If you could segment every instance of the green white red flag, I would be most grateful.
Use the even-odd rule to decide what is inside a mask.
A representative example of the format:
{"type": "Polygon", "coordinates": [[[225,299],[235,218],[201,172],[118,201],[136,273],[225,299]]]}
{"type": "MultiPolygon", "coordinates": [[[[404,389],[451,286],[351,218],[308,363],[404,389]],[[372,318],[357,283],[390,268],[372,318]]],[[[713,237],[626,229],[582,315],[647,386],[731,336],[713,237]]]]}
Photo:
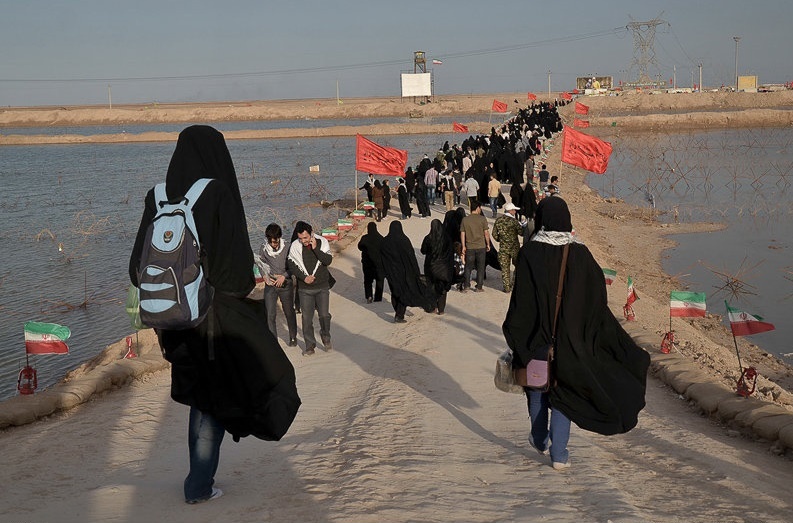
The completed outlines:
{"type": "Polygon", "coordinates": [[[701,292],[677,291],[672,291],[670,295],[670,316],[675,317],[706,317],[706,294],[701,292]]]}
{"type": "Polygon", "coordinates": [[[69,352],[68,345],[64,342],[70,337],[71,333],[69,328],[58,324],[34,322],[26,322],[24,326],[25,342],[27,354],[65,354],[69,352]]]}
{"type": "Polygon", "coordinates": [[[635,290],[633,281],[631,276],[628,276],[627,285],[627,290],[628,290],[627,294],[626,307],[632,305],[635,301],[639,299],[638,295],[635,290]]]}
{"type": "Polygon", "coordinates": [[[776,329],[773,324],[763,321],[762,317],[750,314],[730,307],[725,300],[725,303],[732,332],[734,336],[745,336],[770,331],[776,329]]]}
{"type": "Polygon", "coordinates": [[[604,268],[603,271],[606,284],[607,285],[611,285],[615,279],[617,272],[616,270],[604,268]]]}

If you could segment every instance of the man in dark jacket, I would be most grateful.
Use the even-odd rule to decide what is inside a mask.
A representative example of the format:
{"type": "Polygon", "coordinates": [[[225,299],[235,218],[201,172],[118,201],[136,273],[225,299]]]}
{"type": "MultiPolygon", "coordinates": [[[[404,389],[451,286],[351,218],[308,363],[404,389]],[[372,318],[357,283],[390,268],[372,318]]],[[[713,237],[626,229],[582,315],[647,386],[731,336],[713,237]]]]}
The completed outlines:
{"type": "Polygon", "coordinates": [[[295,226],[297,238],[291,245],[287,263],[291,273],[296,276],[302,311],[302,327],[303,335],[306,345],[304,354],[309,355],[313,354],[316,347],[316,341],[313,323],[314,312],[317,312],[320,325],[320,336],[325,351],[332,350],[330,330],[331,315],[329,311],[329,291],[335,281],[330,274],[328,267],[332,262],[333,258],[328,241],[324,237],[314,234],[311,225],[299,220],[295,226]]]}

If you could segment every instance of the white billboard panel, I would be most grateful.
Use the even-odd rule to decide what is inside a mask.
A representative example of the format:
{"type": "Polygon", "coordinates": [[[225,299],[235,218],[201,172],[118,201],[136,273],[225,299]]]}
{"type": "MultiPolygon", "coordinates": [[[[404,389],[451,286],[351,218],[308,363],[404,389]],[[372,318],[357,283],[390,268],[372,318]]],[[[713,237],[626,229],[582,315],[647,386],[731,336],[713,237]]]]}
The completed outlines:
{"type": "Polygon", "coordinates": [[[431,96],[431,73],[403,73],[401,76],[401,85],[402,97],[431,96]]]}

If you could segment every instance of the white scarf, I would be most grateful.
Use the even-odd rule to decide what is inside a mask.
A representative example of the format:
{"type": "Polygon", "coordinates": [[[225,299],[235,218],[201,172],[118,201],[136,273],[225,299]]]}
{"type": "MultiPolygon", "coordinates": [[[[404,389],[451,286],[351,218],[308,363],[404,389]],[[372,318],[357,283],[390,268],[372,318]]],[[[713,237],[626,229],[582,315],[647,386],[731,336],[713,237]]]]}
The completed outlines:
{"type": "Polygon", "coordinates": [[[283,238],[279,238],[279,245],[277,249],[278,250],[274,250],[268,240],[264,245],[265,251],[268,256],[275,257],[279,255],[282,251],[285,246],[285,242],[284,242],[283,238]]]}
{"type": "MultiPolygon", "coordinates": [[[[291,244],[288,256],[302,271],[306,275],[315,275],[320,265],[319,259],[310,274],[304,263],[302,254],[303,244],[298,238],[291,244]]],[[[329,242],[322,236],[316,234],[312,235],[318,240],[320,247],[320,251],[329,254],[331,253],[329,242]]]]}
{"type": "Polygon", "coordinates": [[[546,231],[542,229],[534,235],[530,240],[559,246],[574,243],[581,243],[575,236],[575,232],[546,231]]]}

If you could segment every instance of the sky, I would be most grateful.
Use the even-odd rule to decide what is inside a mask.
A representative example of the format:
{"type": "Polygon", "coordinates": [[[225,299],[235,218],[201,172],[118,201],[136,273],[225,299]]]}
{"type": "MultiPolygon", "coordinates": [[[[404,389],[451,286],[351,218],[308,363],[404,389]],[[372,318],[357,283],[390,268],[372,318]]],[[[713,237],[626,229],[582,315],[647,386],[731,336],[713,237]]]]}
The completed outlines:
{"type": "Polygon", "coordinates": [[[413,51],[425,51],[435,95],[501,92],[547,92],[550,71],[551,91],[572,90],[577,76],[613,76],[615,84],[636,77],[634,34],[626,25],[660,19],[653,44],[658,75],[685,88],[699,82],[699,63],[704,87],[734,84],[736,47],[733,37],[738,35],[738,74],[756,74],[761,84],[793,81],[793,3],[789,0],[685,0],[597,0],[564,2],[439,0],[384,2],[377,0],[317,0],[313,1],[207,0],[0,0],[0,106],[198,102],[283,99],[327,98],[344,97],[400,96],[400,73],[414,72],[413,51]]]}

